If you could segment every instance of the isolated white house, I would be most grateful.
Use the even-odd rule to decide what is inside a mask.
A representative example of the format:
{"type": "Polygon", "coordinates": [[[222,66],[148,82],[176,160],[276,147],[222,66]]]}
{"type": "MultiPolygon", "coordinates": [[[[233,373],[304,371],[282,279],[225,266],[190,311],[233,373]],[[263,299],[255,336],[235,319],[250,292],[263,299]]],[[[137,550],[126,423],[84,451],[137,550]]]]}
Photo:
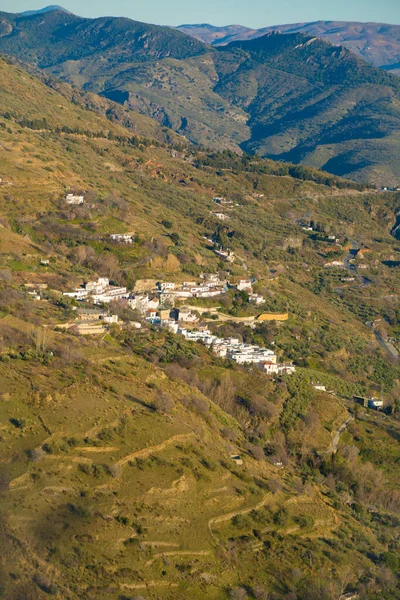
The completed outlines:
{"type": "Polygon", "coordinates": [[[79,195],[75,195],[71,193],[70,193],[66,195],[65,199],[68,205],[79,205],[84,203],[84,196],[79,195]]]}
{"type": "Polygon", "coordinates": [[[111,234],[110,237],[113,241],[120,243],[131,244],[133,243],[133,238],[132,234],[111,234]]]}

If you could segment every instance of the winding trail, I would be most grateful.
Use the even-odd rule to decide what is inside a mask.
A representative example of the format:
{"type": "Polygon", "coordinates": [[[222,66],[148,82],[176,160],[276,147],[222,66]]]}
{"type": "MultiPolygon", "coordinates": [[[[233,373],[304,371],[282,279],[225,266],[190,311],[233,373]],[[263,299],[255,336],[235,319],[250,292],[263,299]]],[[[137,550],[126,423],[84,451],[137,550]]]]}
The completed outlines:
{"type": "Polygon", "coordinates": [[[162,587],[177,588],[179,584],[166,581],[162,581],[158,582],[154,581],[150,581],[142,584],[120,584],[120,588],[130,590],[149,589],[151,588],[162,587]]]}
{"type": "Polygon", "coordinates": [[[155,562],[159,558],[171,556],[209,556],[211,551],[205,550],[201,551],[173,551],[161,552],[154,555],[153,558],[146,562],[144,566],[149,566],[155,562]]]}
{"type": "Polygon", "coordinates": [[[349,425],[354,419],[354,413],[348,409],[350,414],[350,415],[347,419],[336,431],[335,435],[329,448],[321,454],[336,454],[338,447],[340,439],[341,434],[346,430],[349,425]]]}
{"type": "Polygon", "coordinates": [[[169,446],[177,442],[185,441],[191,437],[196,435],[193,433],[186,434],[179,434],[172,437],[166,440],[160,444],[142,449],[134,452],[116,462],[116,466],[123,466],[131,460],[138,458],[145,458],[149,457],[153,453],[162,451],[169,446]]]}
{"type": "Polygon", "coordinates": [[[248,514],[254,510],[259,510],[266,505],[268,500],[272,495],[269,491],[258,504],[254,506],[243,509],[230,512],[220,516],[214,517],[208,521],[208,528],[213,538],[217,538],[216,537],[212,530],[212,526],[216,524],[224,522],[229,520],[236,516],[248,514]]]}

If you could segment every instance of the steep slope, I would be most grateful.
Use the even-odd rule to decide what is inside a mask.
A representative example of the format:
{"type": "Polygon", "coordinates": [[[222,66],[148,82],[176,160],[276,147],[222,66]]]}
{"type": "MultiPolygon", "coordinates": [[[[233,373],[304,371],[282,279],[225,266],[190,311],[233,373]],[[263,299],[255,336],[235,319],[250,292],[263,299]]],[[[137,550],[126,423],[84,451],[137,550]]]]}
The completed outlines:
{"type": "MultiPolygon", "coordinates": [[[[400,175],[392,152],[399,142],[399,101],[400,83],[397,78],[375,69],[342,47],[335,48],[318,38],[305,37],[301,34],[280,35],[273,34],[248,42],[234,42],[221,52],[230,54],[235,47],[242,50],[249,56],[237,69],[221,77],[215,90],[250,114],[251,138],[242,145],[247,150],[255,151],[264,156],[308,164],[345,176],[351,176],[359,180],[368,179],[378,184],[386,179],[394,185],[400,175]]],[[[221,68],[225,69],[223,58],[221,68]]]]}
{"type": "MultiPolygon", "coordinates": [[[[323,600],[354,592],[366,600],[398,597],[400,582],[397,558],[400,502],[398,400],[399,368],[389,362],[364,321],[371,318],[385,323],[392,338],[399,326],[398,271],[383,264],[385,259],[396,261],[400,252],[391,233],[399,195],[356,190],[357,186],[311,170],[279,164],[226,152],[214,155],[204,151],[165,146],[132,136],[132,132],[76,105],[25,72],[0,59],[0,211],[0,431],[2,447],[0,466],[0,593],[6,600],[118,600],[141,597],[156,600],[259,598],[323,600]],[[122,319],[104,334],[84,337],[60,328],[76,316],[76,306],[59,293],[100,275],[131,288],[143,279],[178,281],[197,278],[202,271],[225,272],[230,279],[254,277],[267,302],[265,311],[290,310],[288,321],[251,328],[240,322],[245,295],[229,305],[229,294],[220,300],[232,321],[221,323],[205,316],[203,322],[226,336],[239,335],[249,342],[275,347],[281,358],[297,362],[297,374],[275,380],[261,371],[218,358],[211,350],[143,322],[140,331],[128,323],[141,317],[115,305],[122,319]],[[369,268],[346,283],[343,270],[324,269],[325,261],[343,260],[356,239],[369,268]],[[354,422],[348,422],[353,393],[382,396],[395,414],[381,415],[358,407],[354,422]],[[211,213],[214,195],[225,195],[237,204],[225,227],[211,213]],[[205,238],[216,235],[236,252],[237,260],[232,264],[220,259],[205,238]],[[135,231],[133,245],[114,245],[108,238],[112,232],[135,231]],[[62,196],[69,190],[85,190],[85,205],[67,206],[62,196]],[[39,302],[29,294],[25,285],[48,286],[39,302]],[[341,236],[338,246],[327,240],[328,231],[341,236]],[[310,382],[323,384],[333,392],[315,391],[310,382]],[[315,226],[312,233],[300,227],[306,220],[315,226]],[[338,454],[331,452],[339,437],[338,454]],[[239,453],[242,466],[231,458],[239,453]]],[[[207,315],[211,307],[197,305],[207,315]]]]}
{"type": "Polygon", "coordinates": [[[208,24],[196,25],[184,25],[177,27],[177,29],[201,41],[215,46],[228,44],[235,41],[254,39],[273,32],[292,33],[301,33],[308,35],[321,37],[335,45],[343,45],[364,59],[376,66],[395,73],[400,70],[400,25],[395,25],[380,23],[369,23],[330,21],[317,21],[310,23],[303,23],[272,26],[259,29],[253,29],[238,25],[234,25],[223,27],[216,27],[208,24]]]}
{"type": "Polygon", "coordinates": [[[102,63],[97,65],[98,70],[129,62],[134,58],[136,62],[145,62],[151,60],[160,60],[165,57],[183,59],[204,52],[204,45],[190,37],[168,28],[139,23],[126,18],[113,18],[85,19],[63,11],[54,10],[43,14],[38,14],[28,17],[0,12],[0,23],[7,28],[7,34],[1,37],[1,51],[18,56],[21,59],[34,63],[41,68],[50,67],[63,62],[97,58],[102,63]]]}
{"type": "Polygon", "coordinates": [[[360,181],[366,180],[378,185],[395,186],[400,175],[396,154],[399,143],[399,79],[365,63],[347,50],[301,34],[280,35],[272,34],[247,42],[237,42],[216,50],[172,29],[145,25],[125,19],[84,19],[58,11],[48,13],[27,18],[1,13],[4,34],[0,39],[0,50],[36,64],[58,78],[105,97],[152,118],[196,143],[215,148],[243,149],[281,160],[300,162],[360,181]]]}

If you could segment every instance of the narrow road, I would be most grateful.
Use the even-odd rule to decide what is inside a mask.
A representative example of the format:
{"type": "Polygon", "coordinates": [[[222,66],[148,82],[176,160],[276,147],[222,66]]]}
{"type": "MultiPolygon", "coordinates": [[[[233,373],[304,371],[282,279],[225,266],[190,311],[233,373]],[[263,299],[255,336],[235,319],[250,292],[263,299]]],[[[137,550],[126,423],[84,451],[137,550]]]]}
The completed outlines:
{"type": "Polygon", "coordinates": [[[373,322],[369,321],[366,324],[373,332],[377,341],[381,347],[385,350],[391,360],[392,361],[398,363],[400,360],[400,356],[398,351],[393,344],[389,342],[384,340],[381,335],[373,326],[373,322]]]}
{"type": "Polygon", "coordinates": [[[354,419],[354,414],[352,410],[348,408],[350,415],[347,419],[337,430],[330,446],[323,454],[336,454],[338,447],[340,439],[341,434],[346,430],[349,425],[354,419]]]}
{"type": "Polygon", "coordinates": [[[343,262],[344,267],[349,271],[352,273],[356,273],[356,268],[351,262],[355,257],[360,249],[360,247],[358,243],[354,240],[350,240],[351,244],[351,248],[345,258],[343,262]]]}

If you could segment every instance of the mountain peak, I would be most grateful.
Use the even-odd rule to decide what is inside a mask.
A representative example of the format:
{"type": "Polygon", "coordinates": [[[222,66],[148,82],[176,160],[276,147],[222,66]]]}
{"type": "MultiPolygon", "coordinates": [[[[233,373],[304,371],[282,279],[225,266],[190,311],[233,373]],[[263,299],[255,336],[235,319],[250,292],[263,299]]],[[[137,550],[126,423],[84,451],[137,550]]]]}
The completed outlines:
{"type": "Polygon", "coordinates": [[[69,13],[69,11],[58,5],[50,5],[48,6],[37,10],[25,11],[19,14],[22,16],[29,17],[27,16],[32,16],[49,12],[57,11],[61,11],[67,13],[69,13]]]}

